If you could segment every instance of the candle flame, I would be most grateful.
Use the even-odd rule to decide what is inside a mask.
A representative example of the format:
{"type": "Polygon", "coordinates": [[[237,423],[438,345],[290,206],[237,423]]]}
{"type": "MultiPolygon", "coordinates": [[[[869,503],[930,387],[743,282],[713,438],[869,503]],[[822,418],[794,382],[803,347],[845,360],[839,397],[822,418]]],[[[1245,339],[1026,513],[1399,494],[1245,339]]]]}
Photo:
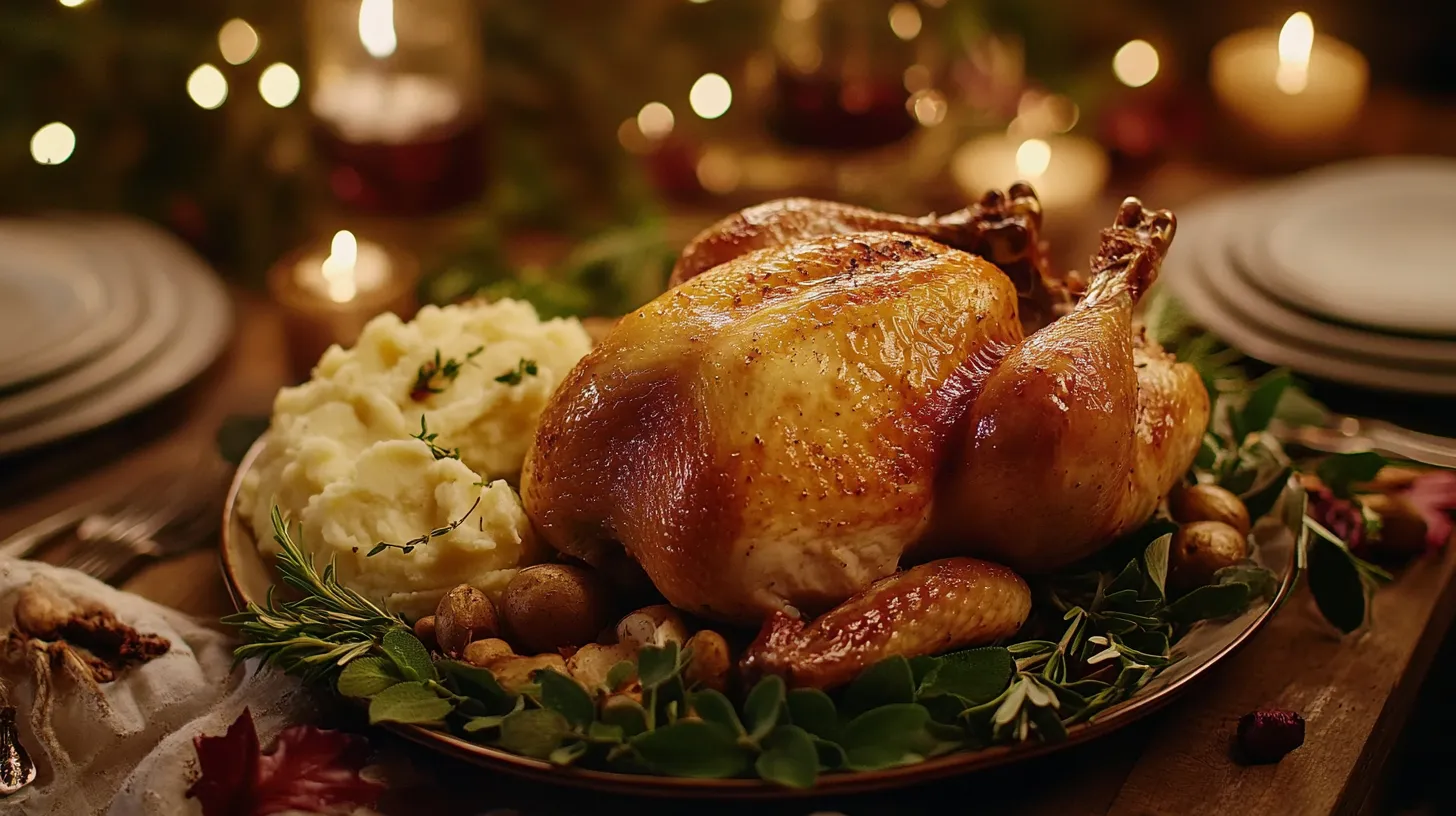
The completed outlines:
{"type": "Polygon", "coordinates": [[[330,255],[323,261],[321,270],[327,285],[327,293],[330,299],[338,303],[348,302],[357,295],[357,286],[355,269],[357,260],[358,248],[357,240],[353,233],[347,230],[340,230],[332,237],[330,255]]]}
{"type": "Polygon", "coordinates": [[[1015,159],[1018,174],[1026,179],[1035,179],[1041,176],[1049,167],[1051,156],[1051,147],[1046,141],[1039,139],[1026,139],[1017,149],[1015,159]]]}
{"type": "Polygon", "coordinates": [[[1279,63],[1275,78],[1276,84],[1283,93],[1292,95],[1300,93],[1308,86],[1308,69],[1314,41],[1314,30],[1311,17],[1306,12],[1295,12],[1286,22],[1281,30],[1278,41],[1279,63]]]}
{"type": "Polygon", "coordinates": [[[375,58],[382,59],[392,55],[397,47],[397,38],[394,23],[394,15],[393,0],[361,0],[358,19],[358,31],[361,42],[368,53],[375,58]]]}

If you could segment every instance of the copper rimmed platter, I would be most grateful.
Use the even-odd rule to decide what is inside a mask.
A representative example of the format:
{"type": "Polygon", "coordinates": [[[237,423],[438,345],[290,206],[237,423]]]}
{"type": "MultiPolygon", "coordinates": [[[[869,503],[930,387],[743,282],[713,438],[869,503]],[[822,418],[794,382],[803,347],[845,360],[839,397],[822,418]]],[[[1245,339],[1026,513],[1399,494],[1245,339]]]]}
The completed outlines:
{"type": "MultiPolygon", "coordinates": [[[[1301,568],[1297,555],[1304,542],[1302,489],[1292,478],[1277,508],[1254,529],[1261,561],[1281,578],[1273,599],[1258,602],[1238,618],[1223,622],[1199,624],[1175,645],[1174,656],[1180,658],[1127,700],[1085,723],[1068,728],[1068,739],[1052,744],[1033,743],[954,753],[916,764],[870,772],[823,774],[813,789],[796,790],[749,779],[709,780],[628,774],[558,766],[466,740],[444,732],[411,725],[390,725],[393,731],[419,744],[493,770],[549,783],[640,796],[733,798],[776,798],[875,791],[916,784],[1017,762],[1097,739],[1155,712],[1192,687],[1197,678],[1239,648],[1272,617],[1294,588],[1301,568]]],[[[221,566],[234,603],[240,608],[250,602],[263,603],[274,580],[273,568],[257,548],[253,534],[235,508],[241,483],[262,449],[266,437],[256,442],[242,461],[227,496],[222,527],[221,566]]]]}

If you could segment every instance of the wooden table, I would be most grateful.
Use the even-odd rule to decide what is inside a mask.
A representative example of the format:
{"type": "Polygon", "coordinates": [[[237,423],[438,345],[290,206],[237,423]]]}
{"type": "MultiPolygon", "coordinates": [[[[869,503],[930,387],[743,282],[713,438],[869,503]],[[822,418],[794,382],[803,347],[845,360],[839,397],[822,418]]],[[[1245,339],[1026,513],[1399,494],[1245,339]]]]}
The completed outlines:
{"type": "MultiPolygon", "coordinates": [[[[1340,638],[1321,622],[1302,588],[1266,629],[1170,708],[1109,738],[1027,764],[898,792],[843,799],[806,799],[781,804],[633,803],[652,812],[735,813],[750,807],[765,814],[947,812],[1067,814],[1293,814],[1360,813],[1372,808],[1393,745],[1410,715],[1421,683],[1456,611],[1456,557],[1451,549],[1410,566],[1375,599],[1373,628],[1355,637],[1340,638]],[[1305,746],[1274,766],[1242,767],[1229,760],[1229,745],[1239,716],[1264,705],[1301,711],[1309,724],[1305,746]]],[[[211,448],[218,424],[229,414],[267,412],[276,389],[288,382],[280,322],[270,306],[256,296],[238,293],[239,331],[228,355],[197,384],[147,412],[87,436],[0,463],[0,537],[119,482],[139,482],[181,464],[201,448],[211,448]]],[[[450,783],[439,801],[427,803],[415,795],[387,804],[386,811],[401,813],[481,813],[511,807],[528,814],[600,811],[605,797],[518,782],[430,756],[419,757],[450,783]]],[[[208,549],[149,568],[126,585],[132,591],[207,619],[231,610],[213,552],[208,549]]],[[[624,812],[627,802],[615,802],[608,812],[624,812]]]]}

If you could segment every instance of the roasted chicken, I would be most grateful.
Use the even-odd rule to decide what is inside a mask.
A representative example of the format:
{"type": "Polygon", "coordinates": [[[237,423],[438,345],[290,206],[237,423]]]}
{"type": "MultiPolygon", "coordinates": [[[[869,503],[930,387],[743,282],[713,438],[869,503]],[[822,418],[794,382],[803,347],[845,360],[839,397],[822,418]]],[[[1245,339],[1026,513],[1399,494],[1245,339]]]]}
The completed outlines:
{"type": "Polygon", "coordinates": [[[918,654],[1010,635],[1026,616],[1030,600],[1021,578],[984,558],[1026,574],[1055,569],[1082,558],[1144,521],[1193,460],[1207,420],[1207,398],[1199,377],[1133,329],[1132,307],[1153,280],[1173,232],[1173,218],[1128,199],[1101,240],[1085,296],[1070,309],[1072,283],[1048,276],[1039,238],[1040,209],[1030,188],[1020,185],[951,217],[911,219],[828,203],[794,200],[764,205],[729,218],[691,242],[674,272],[674,288],[620,322],[562,383],[545,410],[521,478],[525,508],[544,538],[562,552],[614,572],[635,561],[672,605],[716,620],[767,625],[744,665],[810,685],[833,685],[887,653],[918,654]],[[808,627],[796,619],[841,605],[808,627]]]}

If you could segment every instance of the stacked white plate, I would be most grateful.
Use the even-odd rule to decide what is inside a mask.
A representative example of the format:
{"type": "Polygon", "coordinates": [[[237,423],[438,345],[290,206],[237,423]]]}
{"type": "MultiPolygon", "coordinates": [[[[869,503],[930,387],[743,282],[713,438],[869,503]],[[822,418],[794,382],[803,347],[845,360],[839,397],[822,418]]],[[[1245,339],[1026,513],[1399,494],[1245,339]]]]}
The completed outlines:
{"type": "Polygon", "coordinates": [[[0,456],[96,428],[161,399],[196,377],[221,353],[232,330],[232,313],[226,290],[209,268],[178,241],[156,228],[129,219],[75,219],[0,220],[0,456]]]}
{"type": "Polygon", "coordinates": [[[1163,278],[1196,319],[1221,338],[1253,357],[1321,378],[1369,388],[1435,395],[1456,395],[1456,159],[1403,157],[1376,159],[1325,167],[1276,184],[1233,192],[1178,212],[1178,231],[1164,268],[1163,278]]]}

